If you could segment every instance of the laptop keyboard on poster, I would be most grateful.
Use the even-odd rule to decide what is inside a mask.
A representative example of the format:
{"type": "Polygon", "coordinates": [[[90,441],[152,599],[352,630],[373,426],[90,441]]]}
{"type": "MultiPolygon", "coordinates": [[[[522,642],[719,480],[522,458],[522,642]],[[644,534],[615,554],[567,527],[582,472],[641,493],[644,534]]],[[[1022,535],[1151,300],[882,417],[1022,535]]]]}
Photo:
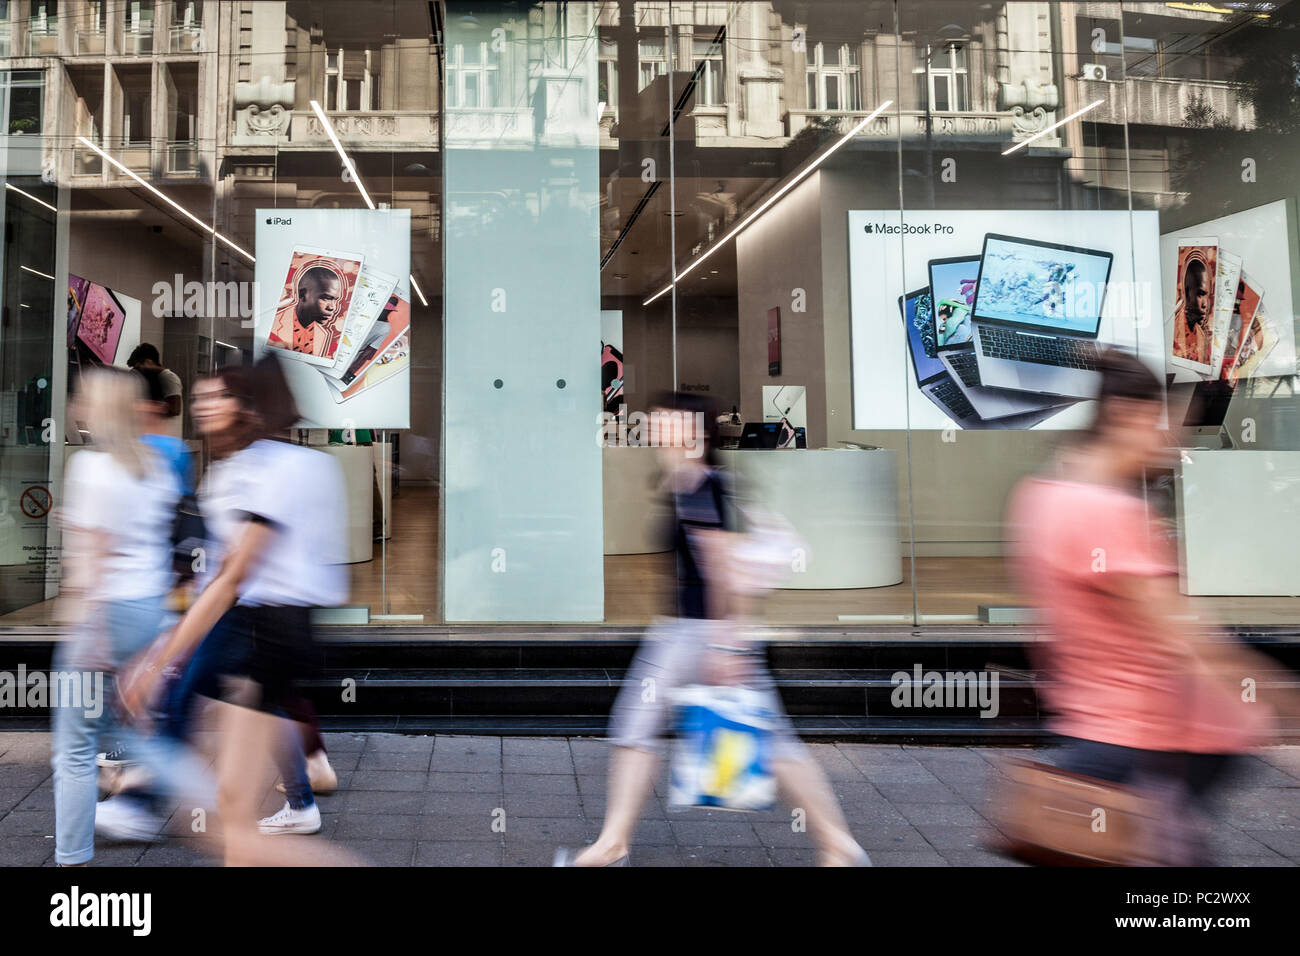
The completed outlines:
{"type": "Polygon", "coordinates": [[[951,412],[956,419],[962,420],[976,416],[976,411],[957,385],[949,377],[933,387],[930,393],[951,412]]]}
{"type": "Polygon", "coordinates": [[[1097,349],[1094,341],[1064,337],[1057,338],[1021,335],[1009,330],[989,327],[980,327],[980,346],[983,354],[987,357],[1069,368],[1096,371],[1097,349]]]}
{"type": "Polygon", "coordinates": [[[948,353],[949,369],[968,387],[979,387],[981,384],[977,360],[973,349],[961,349],[948,353]]]}

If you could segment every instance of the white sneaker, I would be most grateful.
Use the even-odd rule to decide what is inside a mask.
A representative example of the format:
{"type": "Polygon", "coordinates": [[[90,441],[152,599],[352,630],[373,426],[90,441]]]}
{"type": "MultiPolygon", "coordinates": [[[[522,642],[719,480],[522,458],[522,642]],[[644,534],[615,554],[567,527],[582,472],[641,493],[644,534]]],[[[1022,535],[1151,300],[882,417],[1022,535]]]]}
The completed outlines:
{"type": "Polygon", "coordinates": [[[287,834],[314,834],[320,831],[322,823],[319,807],[314,803],[308,808],[294,809],[286,802],[283,808],[273,815],[259,821],[258,826],[259,832],[266,835],[287,834]]]}
{"type": "Polygon", "coordinates": [[[95,819],[95,832],[111,840],[129,842],[152,842],[159,838],[163,822],[133,800],[113,797],[96,804],[95,819]]]}

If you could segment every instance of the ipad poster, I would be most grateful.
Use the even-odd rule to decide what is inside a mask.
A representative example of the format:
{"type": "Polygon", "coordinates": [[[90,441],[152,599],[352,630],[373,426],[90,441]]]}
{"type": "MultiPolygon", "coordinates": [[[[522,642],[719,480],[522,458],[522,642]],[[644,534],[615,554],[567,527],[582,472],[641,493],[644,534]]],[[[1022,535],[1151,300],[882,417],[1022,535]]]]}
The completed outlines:
{"type": "Polygon", "coordinates": [[[305,428],[408,428],[410,423],[410,345],[411,341],[410,210],[304,209],[259,209],[256,214],[256,280],[255,347],[259,356],[271,350],[280,358],[305,428]]]}
{"type": "Polygon", "coordinates": [[[966,330],[995,315],[1000,325],[1015,323],[1034,334],[1050,335],[1053,328],[1074,335],[1095,333],[1097,344],[1119,346],[1134,352],[1163,379],[1166,360],[1164,298],[1158,217],[1155,211],[1101,210],[891,210],[850,210],[845,220],[848,233],[853,427],[861,430],[948,429],[959,416],[965,428],[1067,430],[1087,427],[1095,404],[1088,401],[1051,402],[1050,396],[1015,392],[982,395],[954,374],[958,361],[975,355],[966,330]],[[913,330],[925,353],[913,357],[909,347],[906,311],[900,314],[900,303],[922,290],[913,319],[936,325],[913,330]],[[917,366],[927,378],[917,382],[917,366]]]}
{"type": "Polygon", "coordinates": [[[1180,382],[1219,379],[1237,382],[1244,378],[1293,377],[1297,368],[1291,253],[1300,237],[1292,201],[1280,200],[1183,228],[1160,236],[1162,273],[1177,282],[1165,288],[1166,339],[1170,342],[1169,369],[1180,382]],[[1211,252],[1217,253],[1216,270],[1219,280],[1214,303],[1214,339],[1208,362],[1202,363],[1202,311],[1206,304],[1200,293],[1201,262],[1211,252]],[[1236,307],[1229,311],[1230,290],[1237,285],[1236,307]],[[1248,353],[1243,362],[1233,365],[1243,345],[1248,353]],[[1243,310],[1250,314],[1243,328],[1240,318],[1243,310]]]}

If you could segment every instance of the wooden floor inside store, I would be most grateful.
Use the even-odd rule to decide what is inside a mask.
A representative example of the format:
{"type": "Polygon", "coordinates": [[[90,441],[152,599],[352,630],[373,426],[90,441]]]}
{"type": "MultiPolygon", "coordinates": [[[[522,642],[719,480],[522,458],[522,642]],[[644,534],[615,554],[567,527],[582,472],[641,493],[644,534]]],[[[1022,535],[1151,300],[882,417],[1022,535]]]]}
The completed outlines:
{"type": "MultiPolygon", "coordinates": [[[[351,604],[369,606],[372,613],[401,616],[390,623],[433,626],[442,623],[438,599],[438,492],[430,486],[405,486],[393,500],[392,537],[382,545],[376,541],[374,560],[351,566],[351,604]]],[[[927,557],[916,559],[915,603],[922,625],[975,624],[979,605],[1013,605],[1018,602],[1001,559],[990,557],[927,557]]],[[[781,590],[766,599],[766,619],[774,625],[913,625],[914,601],[911,562],[904,558],[904,580],[896,586],[866,589],[811,591],[781,590]]],[[[606,625],[641,626],[669,609],[672,596],[673,558],[666,554],[607,556],[605,562],[606,625]]],[[[1203,621],[1246,626],[1300,626],[1300,597],[1221,597],[1196,599],[1203,621]]],[[[53,622],[53,601],[46,601],[0,617],[0,626],[46,625],[53,622]]]]}

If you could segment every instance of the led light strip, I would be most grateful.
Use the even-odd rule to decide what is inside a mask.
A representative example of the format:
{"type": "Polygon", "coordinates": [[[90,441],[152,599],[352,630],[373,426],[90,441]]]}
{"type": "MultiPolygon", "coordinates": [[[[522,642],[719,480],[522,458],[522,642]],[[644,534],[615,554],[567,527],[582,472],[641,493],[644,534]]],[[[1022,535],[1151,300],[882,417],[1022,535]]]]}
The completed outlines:
{"type": "Polygon", "coordinates": [[[1028,145],[1032,142],[1102,104],[1105,99],[1097,99],[1081,109],[1052,124],[1030,137],[1016,144],[1004,151],[1001,155],[1006,156],[1028,145]]]}
{"type": "Polygon", "coordinates": [[[428,307],[428,302],[413,274],[413,273],[408,276],[412,287],[418,296],[422,305],[423,306],[428,307]]]}
{"type": "Polygon", "coordinates": [[[24,265],[21,265],[20,269],[27,272],[52,281],[56,281],[55,276],[42,272],[24,265]]]}
{"type": "Polygon", "coordinates": [[[44,207],[53,212],[57,213],[57,208],[53,205],[41,199],[10,183],[5,183],[6,188],[15,192],[44,207]]]}
{"type": "Polygon", "coordinates": [[[892,104],[892,100],[886,100],[820,155],[809,165],[755,209],[720,240],[695,259],[684,269],[675,275],[672,281],[661,290],[643,302],[643,306],[648,305],[669,291],[687,275],[732,239],[784,195],[805,179],[826,160],[892,104]]]}
{"type": "Polygon", "coordinates": [[[255,257],[237,244],[160,191],[84,136],[78,136],[78,141],[104,159],[117,169],[131,178],[139,185],[152,193],[202,229],[243,256],[250,262],[256,262],[255,257]]]}
{"type": "Polygon", "coordinates": [[[343,148],[336,134],[334,127],[318,101],[313,99],[310,104],[331,142],[340,156],[345,167],[351,177],[352,181],[359,191],[368,208],[375,210],[376,206],[364,186],[352,161],[343,148]]]}

